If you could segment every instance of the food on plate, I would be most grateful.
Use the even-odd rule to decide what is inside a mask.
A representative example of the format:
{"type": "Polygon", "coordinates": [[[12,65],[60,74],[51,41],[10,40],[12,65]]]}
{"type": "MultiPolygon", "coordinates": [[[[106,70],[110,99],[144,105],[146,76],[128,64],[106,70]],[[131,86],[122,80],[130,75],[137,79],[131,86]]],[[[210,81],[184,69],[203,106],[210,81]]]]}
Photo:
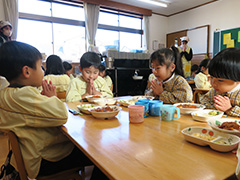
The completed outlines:
{"type": "Polygon", "coordinates": [[[93,98],[101,98],[101,96],[93,95],[95,96],[90,97],[93,98]]]}
{"type": "Polygon", "coordinates": [[[200,138],[208,141],[212,141],[213,140],[217,138],[212,136],[211,136],[207,134],[195,133],[193,133],[192,136],[200,138]]]}
{"type": "Polygon", "coordinates": [[[91,110],[91,111],[100,112],[111,112],[115,110],[109,106],[104,106],[106,107],[99,107],[91,110]]]}
{"type": "Polygon", "coordinates": [[[214,141],[214,143],[226,145],[230,145],[231,143],[229,141],[225,140],[221,139],[223,140],[218,140],[214,141]]]}
{"type": "Polygon", "coordinates": [[[133,105],[135,104],[135,102],[131,100],[118,100],[118,102],[119,104],[124,106],[133,105]]]}
{"type": "Polygon", "coordinates": [[[176,107],[181,108],[199,108],[195,105],[191,104],[180,104],[176,107]]]}
{"type": "Polygon", "coordinates": [[[218,127],[222,129],[231,130],[235,130],[233,129],[240,130],[240,125],[238,123],[234,122],[224,122],[220,125],[219,123],[218,127]]]}
{"type": "Polygon", "coordinates": [[[207,113],[209,114],[207,115],[213,115],[214,116],[219,115],[219,111],[211,111],[207,113]]]}
{"type": "Polygon", "coordinates": [[[80,106],[81,108],[86,109],[92,108],[96,106],[92,104],[84,104],[80,106]]]}

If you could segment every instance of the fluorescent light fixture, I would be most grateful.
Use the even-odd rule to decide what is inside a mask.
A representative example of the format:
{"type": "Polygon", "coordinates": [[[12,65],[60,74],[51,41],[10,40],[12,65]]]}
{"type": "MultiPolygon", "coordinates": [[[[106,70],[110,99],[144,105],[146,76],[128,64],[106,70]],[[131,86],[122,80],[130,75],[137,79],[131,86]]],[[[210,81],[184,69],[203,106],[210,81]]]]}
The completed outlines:
{"type": "Polygon", "coordinates": [[[151,4],[163,7],[167,7],[167,4],[165,3],[153,0],[138,0],[140,1],[151,4]]]}

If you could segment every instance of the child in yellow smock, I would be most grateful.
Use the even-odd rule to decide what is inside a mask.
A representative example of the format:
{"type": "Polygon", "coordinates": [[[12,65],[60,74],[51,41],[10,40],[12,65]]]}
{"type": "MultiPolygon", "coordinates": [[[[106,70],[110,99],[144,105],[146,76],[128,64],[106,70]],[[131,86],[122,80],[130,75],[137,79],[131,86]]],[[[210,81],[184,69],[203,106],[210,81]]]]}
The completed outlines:
{"type": "MultiPolygon", "coordinates": [[[[10,41],[3,44],[0,48],[0,76],[4,76],[8,81],[10,85],[0,91],[0,97],[1,101],[0,106],[0,118],[1,116],[0,130],[13,131],[18,137],[20,147],[28,177],[32,179],[37,179],[38,176],[43,176],[54,174],[68,169],[94,164],[61,132],[59,127],[66,123],[68,118],[68,115],[66,107],[63,102],[56,97],[56,87],[46,81],[43,81],[42,58],[41,53],[35,48],[27,44],[15,41],[10,41]],[[43,89],[41,94],[37,88],[42,85],[43,89]]],[[[96,168],[93,169],[92,179],[97,179],[103,177],[103,179],[108,179],[96,168]]]]}
{"type": "Polygon", "coordinates": [[[82,56],[80,60],[80,66],[79,68],[81,73],[83,74],[76,78],[75,78],[71,81],[67,90],[66,99],[67,102],[78,101],[85,98],[86,96],[93,95],[104,95],[108,97],[113,97],[112,91],[109,88],[106,82],[103,78],[99,76],[99,66],[101,62],[100,57],[94,52],[87,52],[82,55],[82,56]]]}

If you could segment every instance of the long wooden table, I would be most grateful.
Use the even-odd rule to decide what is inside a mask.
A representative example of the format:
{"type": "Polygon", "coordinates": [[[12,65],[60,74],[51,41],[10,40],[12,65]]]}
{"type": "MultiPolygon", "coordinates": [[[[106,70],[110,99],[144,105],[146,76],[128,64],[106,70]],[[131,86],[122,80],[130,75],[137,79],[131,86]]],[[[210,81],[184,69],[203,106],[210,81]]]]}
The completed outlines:
{"type": "MultiPolygon", "coordinates": [[[[180,119],[168,122],[159,120],[159,117],[146,117],[143,124],[129,124],[128,109],[124,107],[114,119],[106,120],[96,119],[90,115],[74,115],[69,112],[69,118],[67,123],[61,128],[65,135],[74,142],[76,146],[86,154],[110,179],[125,180],[162,180],[166,179],[203,180],[214,180],[223,179],[233,174],[236,168],[237,162],[236,154],[231,152],[225,153],[218,152],[213,150],[207,146],[203,147],[187,142],[181,132],[181,130],[187,127],[198,126],[210,128],[207,123],[198,122],[193,120],[191,115],[181,115],[180,119]]],[[[66,103],[66,107],[77,109],[77,105],[81,102],[66,103]]]]}

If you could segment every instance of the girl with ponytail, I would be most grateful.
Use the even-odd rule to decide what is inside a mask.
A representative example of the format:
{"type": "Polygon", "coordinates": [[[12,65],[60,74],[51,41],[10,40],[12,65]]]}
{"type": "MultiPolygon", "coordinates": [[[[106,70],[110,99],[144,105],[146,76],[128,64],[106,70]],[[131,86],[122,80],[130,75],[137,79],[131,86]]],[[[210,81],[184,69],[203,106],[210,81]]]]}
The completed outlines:
{"type": "Polygon", "coordinates": [[[155,76],[158,79],[151,82],[151,87],[156,100],[156,98],[163,101],[163,103],[167,103],[174,104],[172,103],[192,102],[193,95],[191,87],[183,76],[183,70],[179,52],[177,48],[173,46],[169,49],[167,48],[163,48],[156,51],[152,53],[150,58],[152,65],[152,71],[155,76]]]}

